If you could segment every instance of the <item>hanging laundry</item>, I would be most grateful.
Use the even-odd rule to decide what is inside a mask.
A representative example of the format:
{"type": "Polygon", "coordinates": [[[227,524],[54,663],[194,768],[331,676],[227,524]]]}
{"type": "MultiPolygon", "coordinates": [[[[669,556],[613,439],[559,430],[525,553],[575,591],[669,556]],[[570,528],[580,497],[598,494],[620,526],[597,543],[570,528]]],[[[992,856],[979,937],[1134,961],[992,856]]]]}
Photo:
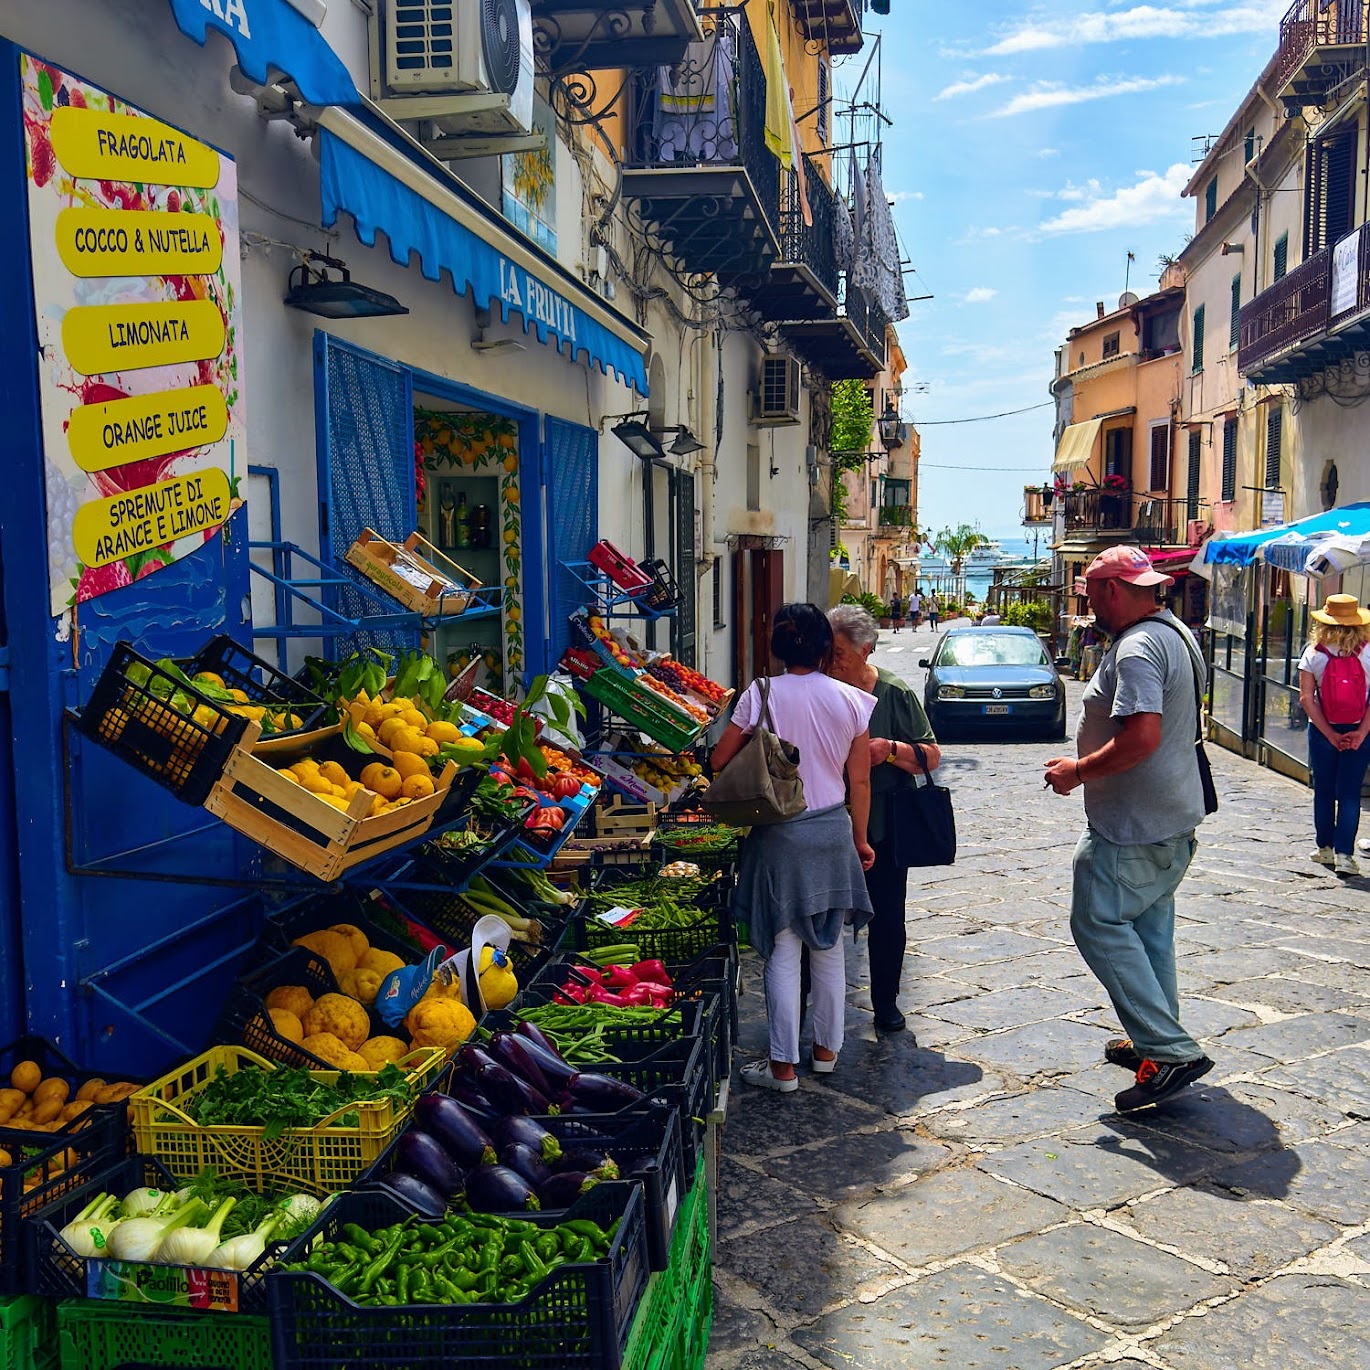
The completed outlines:
{"type": "Polygon", "coordinates": [[[689,44],[681,61],[674,66],[658,68],[653,130],[657,161],[693,164],[705,163],[732,164],[738,159],[734,105],[735,76],[734,35],[728,22],[719,22],[712,36],[689,44]]]}
{"type": "Polygon", "coordinates": [[[902,264],[893,218],[880,177],[880,149],[876,148],[870,153],[864,177],[857,177],[858,223],[854,263],[848,281],[871,295],[892,323],[908,318],[909,308],[903,282],[902,264]]]}
{"type": "Polygon", "coordinates": [[[766,86],[764,137],[767,146],[779,160],[783,169],[789,170],[794,163],[795,145],[793,134],[794,121],[789,97],[789,85],[785,71],[779,36],[772,9],[768,5],[763,62],[766,86]]]}

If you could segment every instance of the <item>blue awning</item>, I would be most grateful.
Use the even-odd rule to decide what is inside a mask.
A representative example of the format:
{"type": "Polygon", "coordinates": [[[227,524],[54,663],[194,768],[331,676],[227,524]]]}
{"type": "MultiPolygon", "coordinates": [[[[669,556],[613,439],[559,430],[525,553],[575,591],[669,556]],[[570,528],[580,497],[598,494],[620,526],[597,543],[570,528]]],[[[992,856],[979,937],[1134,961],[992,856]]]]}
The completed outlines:
{"type": "Polygon", "coordinates": [[[430,171],[407,162],[401,153],[350,115],[324,112],[318,134],[323,226],[332,226],[341,211],[352,217],[360,241],[373,246],[378,232],[385,234],[393,260],[406,267],[416,253],[423,276],[437,282],[445,268],[459,293],[471,293],[476,306],[498,310],[502,321],[514,314],[545,343],[550,340],[570,356],[616,376],[645,397],[648,389],[644,360],[648,337],[609,307],[539,249],[510,230],[485,207],[439,182],[430,171]]]}
{"type": "Polygon", "coordinates": [[[1203,549],[1203,563],[1246,566],[1263,556],[1266,546],[1278,539],[1281,547],[1270,560],[1286,569],[1302,571],[1307,556],[1321,538],[1333,534],[1355,537],[1370,534],[1370,501],[1343,506],[1287,524],[1209,539],[1203,549]],[[1303,551],[1301,558],[1298,549],[1301,542],[1303,551]]]}
{"type": "Polygon", "coordinates": [[[283,76],[291,79],[305,101],[318,106],[361,104],[361,98],[345,65],[303,11],[316,8],[302,0],[298,8],[288,0],[170,0],[176,23],[185,35],[204,46],[211,28],[227,36],[234,48],[242,71],[253,81],[266,86],[283,76]]]}

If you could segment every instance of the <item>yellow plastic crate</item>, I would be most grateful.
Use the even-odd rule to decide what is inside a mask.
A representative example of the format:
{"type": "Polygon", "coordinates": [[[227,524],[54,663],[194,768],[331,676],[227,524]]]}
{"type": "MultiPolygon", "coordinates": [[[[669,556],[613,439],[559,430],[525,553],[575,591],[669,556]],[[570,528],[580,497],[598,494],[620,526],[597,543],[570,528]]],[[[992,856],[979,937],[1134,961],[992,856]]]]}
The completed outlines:
{"type": "MultiPolygon", "coordinates": [[[[156,1157],[178,1179],[190,1181],[206,1166],[213,1166],[221,1175],[241,1177],[258,1192],[298,1189],[321,1197],[347,1189],[376,1160],[404,1128],[412,1109],[389,1098],[351,1103],[311,1128],[290,1128],[268,1141],[265,1127],[199,1126],[183,1110],[184,1103],[203,1090],[221,1067],[230,1075],[244,1068],[275,1070],[276,1064],[243,1047],[218,1045],[130,1097],[129,1115],[137,1153],[156,1157]],[[360,1121],[354,1126],[339,1126],[330,1119],[355,1111],[360,1121]]],[[[434,1081],[446,1062],[446,1054],[439,1048],[423,1048],[397,1062],[416,1093],[434,1081]]],[[[317,1080],[332,1084],[341,1072],[324,1070],[309,1072],[317,1080]]]]}

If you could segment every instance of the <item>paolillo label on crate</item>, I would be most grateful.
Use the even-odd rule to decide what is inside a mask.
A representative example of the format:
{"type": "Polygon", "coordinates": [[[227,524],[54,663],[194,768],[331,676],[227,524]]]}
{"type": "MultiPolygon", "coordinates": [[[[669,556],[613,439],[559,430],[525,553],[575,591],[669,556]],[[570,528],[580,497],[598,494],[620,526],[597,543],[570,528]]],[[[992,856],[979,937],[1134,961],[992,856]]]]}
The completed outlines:
{"type": "Polygon", "coordinates": [[[234,1313],[239,1311],[239,1276],[237,1272],[186,1267],[164,1266],[109,1260],[86,1260],[86,1293],[89,1298],[111,1301],[234,1313]]]}

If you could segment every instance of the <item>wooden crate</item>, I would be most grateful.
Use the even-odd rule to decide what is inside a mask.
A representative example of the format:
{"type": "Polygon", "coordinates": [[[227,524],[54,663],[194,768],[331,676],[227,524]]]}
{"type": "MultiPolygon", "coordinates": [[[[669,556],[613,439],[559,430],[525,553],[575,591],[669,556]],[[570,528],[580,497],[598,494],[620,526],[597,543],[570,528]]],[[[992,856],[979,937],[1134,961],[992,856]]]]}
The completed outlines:
{"type": "Polygon", "coordinates": [[[346,561],[406,608],[430,618],[462,614],[476,597],[470,592],[483,588],[480,579],[447,558],[417,532],[410,534],[402,545],[389,542],[365,527],[346,553],[346,561]],[[445,572],[418,551],[420,543],[451,569],[445,572]],[[409,571],[407,575],[396,569],[397,564],[409,571]]]}
{"type": "MultiPolygon", "coordinates": [[[[298,868],[327,883],[358,864],[422,835],[430,826],[459,768],[449,761],[435,783],[435,794],[373,817],[366,816],[374,798],[368,791],[357,792],[346,811],[336,808],[279,773],[277,767],[288,764],[292,754],[305,754],[297,738],[258,745],[259,731],[254,723],[236,748],[203,806],[231,827],[298,868]]],[[[387,760],[388,754],[376,748],[377,760],[387,760]]],[[[330,732],[341,735],[340,724],[330,732]]]]}
{"type": "Polygon", "coordinates": [[[611,852],[625,850],[624,843],[631,843],[634,850],[644,850],[651,845],[652,833],[637,835],[632,834],[600,837],[573,837],[567,840],[554,857],[549,868],[551,874],[578,870],[589,863],[593,855],[598,851],[611,852]]]}
{"type": "Polygon", "coordinates": [[[595,837],[621,837],[639,836],[649,839],[657,826],[657,806],[651,803],[641,804],[633,803],[619,795],[612,795],[599,801],[592,811],[595,837]]]}

